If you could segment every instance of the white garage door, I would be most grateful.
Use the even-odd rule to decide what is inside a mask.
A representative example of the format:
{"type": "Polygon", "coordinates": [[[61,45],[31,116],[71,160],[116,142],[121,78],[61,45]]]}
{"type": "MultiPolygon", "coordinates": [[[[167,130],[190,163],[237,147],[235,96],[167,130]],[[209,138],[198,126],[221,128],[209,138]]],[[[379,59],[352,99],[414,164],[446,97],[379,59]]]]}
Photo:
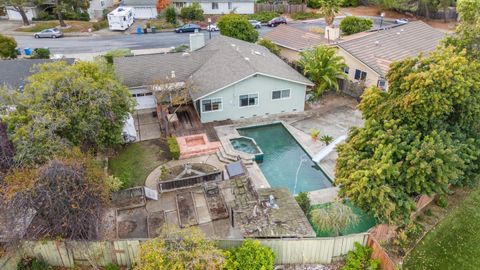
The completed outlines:
{"type": "Polygon", "coordinates": [[[157,16],[157,12],[156,7],[134,7],[134,18],[137,19],[147,19],[156,18],[157,16]]]}

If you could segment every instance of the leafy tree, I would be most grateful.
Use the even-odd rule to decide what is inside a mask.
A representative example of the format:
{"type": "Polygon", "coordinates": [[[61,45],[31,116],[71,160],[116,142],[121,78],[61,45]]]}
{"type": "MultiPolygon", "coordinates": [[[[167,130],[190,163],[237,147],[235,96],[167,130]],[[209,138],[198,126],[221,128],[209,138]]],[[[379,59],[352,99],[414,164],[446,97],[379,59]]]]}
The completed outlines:
{"type": "Polygon", "coordinates": [[[217,21],[217,25],[220,30],[220,34],[253,43],[257,41],[259,34],[250,23],[245,16],[240,15],[236,14],[228,14],[223,16],[217,21]]]}
{"type": "Polygon", "coordinates": [[[259,241],[255,240],[248,239],[244,240],[241,246],[235,249],[225,252],[226,256],[225,270],[259,269],[257,270],[269,270],[274,268],[274,263],[275,257],[273,251],[269,248],[261,245],[259,241]]]}
{"type": "Polygon", "coordinates": [[[278,56],[279,54],[280,56],[280,48],[275,44],[271,41],[267,39],[261,39],[256,43],[267,48],[269,51],[278,56]]]}
{"type": "Polygon", "coordinates": [[[354,251],[349,251],[346,258],[345,265],[340,270],[376,270],[380,269],[380,262],[377,260],[371,259],[372,249],[368,247],[364,246],[357,242],[354,243],[355,249],[354,251]]]}
{"type": "MultiPolygon", "coordinates": [[[[53,11],[57,16],[59,23],[61,27],[65,27],[67,26],[65,22],[65,15],[74,13],[79,11],[80,10],[85,10],[89,9],[90,1],[86,0],[54,0],[52,3],[53,7],[53,11]]],[[[74,15],[75,19],[80,19],[79,16],[75,16],[74,15]]]]}
{"type": "Polygon", "coordinates": [[[344,35],[349,35],[369,30],[371,29],[373,25],[373,21],[371,19],[352,16],[347,16],[341,21],[340,25],[340,29],[344,35]]]}
{"type": "Polygon", "coordinates": [[[465,52],[456,52],[451,46],[433,52],[424,58],[416,57],[393,63],[387,76],[389,83],[389,90],[384,92],[375,87],[366,90],[359,106],[366,121],[365,127],[352,129],[345,144],[337,147],[339,155],[336,170],[336,184],[340,186],[340,195],[348,197],[356,206],[371,214],[379,221],[401,224],[409,220],[410,214],[415,208],[415,197],[419,195],[445,194],[449,184],[460,185],[469,184],[479,179],[479,170],[478,161],[480,157],[479,147],[480,115],[480,63],[468,60],[465,52]]]}
{"type": "Polygon", "coordinates": [[[305,214],[308,214],[310,209],[311,204],[310,199],[307,192],[300,192],[296,197],[295,195],[295,199],[305,214]]]}
{"type": "Polygon", "coordinates": [[[174,25],[176,25],[177,21],[176,16],[177,18],[177,14],[174,6],[170,5],[165,9],[165,15],[166,21],[174,25]]]}
{"type": "Polygon", "coordinates": [[[445,43],[454,45],[460,51],[466,48],[468,55],[480,62],[480,0],[458,0],[457,5],[457,10],[459,14],[460,22],[456,29],[455,35],[448,38],[445,43]]]}
{"type": "Polygon", "coordinates": [[[188,20],[196,20],[200,21],[204,20],[204,12],[199,3],[195,2],[192,5],[183,7],[180,11],[180,15],[183,19],[188,20]]]}
{"type": "Polygon", "coordinates": [[[78,149],[74,149],[63,156],[59,156],[37,168],[22,168],[13,170],[5,179],[7,187],[7,198],[18,207],[35,210],[35,226],[30,226],[27,234],[28,238],[38,239],[46,237],[57,237],[82,240],[96,239],[103,209],[110,199],[110,192],[118,189],[119,185],[118,180],[106,176],[101,165],[94,161],[92,156],[83,154],[78,149]]]}
{"type": "Polygon", "coordinates": [[[30,0],[0,0],[0,6],[7,7],[7,6],[11,7],[14,11],[18,12],[22,18],[23,25],[26,26],[30,25],[30,23],[26,14],[25,8],[32,4],[30,0]]]}
{"type": "Polygon", "coordinates": [[[438,0],[438,6],[443,10],[444,16],[444,22],[447,22],[447,12],[448,8],[452,6],[454,4],[454,0],[438,0]]]}
{"type": "Polygon", "coordinates": [[[57,153],[61,152],[73,145],[79,146],[84,150],[108,147],[122,142],[122,131],[126,117],[133,107],[133,101],[127,88],[117,81],[111,69],[103,62],[78,62],[74,65],[69,65],[65,62],[61,61],[37,66],[38,72],[27,79],[29,83],[24,88],[23,93],[13,93],[10,97],[17,109],[9,114],[3,119],[9,126],[11,137],[17,152],[15,159],[23,163],[44,162],[57,153]]]}
{"type": "Polygon", "coordinates": [[[17,56],[16,50],[17,44],[14,38],[0,34],[0,58],[5,59],[12,58],[16,58],[17,56]]]}
{"type": "Polygon", "coordinates": [[[221,251],[216,247],[214,242],[206,239],[204,234],[195,227],[191,227],[183,229],[179,229],[173,225],[165,225],[161,230],[159,237],[154,239],[149,240],[141,244],[139,254],[139,259],[134,269],[137,270],[159,270],[182,269],[213,269],[222,269],[225,260],[221,251]]]}
{"type": "Polygon", "coordinates": [[[358,216],[353,212],[352,208],[340,202],[332,202],[327,207],[314,209],[310,213],[312,221],[319,230],[325,231],[329,231],[334,232],[335,236],[339,236],[341,231],[345,229],[350,225],[354,225],[358,223],[358,216]]]}
{"type": "Polygon", "coordinates": [[[334,89],[338,91],[339,89],[338,78],[346,78],[346,75],[343,70],[347,66],[344,61],[343,57],[336,55],[336,49],[325,45],[321,45],[313,49],[305,51],[300,53],[300,57],[299,64],[303,69],[305,75],[316,84],[315,89],[317,96],[321,96],[326,90],[334,89]]]}

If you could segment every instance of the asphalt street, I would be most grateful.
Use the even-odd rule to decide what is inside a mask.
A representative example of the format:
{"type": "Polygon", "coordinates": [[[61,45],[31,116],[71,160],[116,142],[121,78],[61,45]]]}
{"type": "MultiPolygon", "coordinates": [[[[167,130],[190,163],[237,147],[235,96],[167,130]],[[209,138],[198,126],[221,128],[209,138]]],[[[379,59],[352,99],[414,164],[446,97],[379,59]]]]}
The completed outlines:
{"type": "MultiPolygon", "coordinates": [[[[56,39],[36,39],[32,36],[20,35],[14,36],[18,44],[19,48],[28,48],[48,47],[52,53],[57,54],[92,53],[104,52],[110,50],[119,48],[142,49],[161,48],[174,47],[183,44],[188,44],[189,34],[187,33],[162,32],[154,34],[126,34],[102,35],[94,34],[90,36],[67,37],[56,39]]],[[[316,20],[308,22],[292,22],[289,25],[297,28],[307,30],[311,27],[325,27],[323,20],[316,20]]],[[[265,26],[258,30],[261,37],[273,29],[265,26]]],[[[379,28],[380,18],[372,18],[374,21],[374,28],[379,28]]],[[[387,20],[383,22],[383,26],[392,24],[393,22],[387,20]]],[[[336,19],[335,24],[339,25],[340,19],[336,19]]],[[[212,34],[212,38],[220,33],[215,32],[212,34]]],[[[209,33],[205,31],[207,38],[209,33]]]]}

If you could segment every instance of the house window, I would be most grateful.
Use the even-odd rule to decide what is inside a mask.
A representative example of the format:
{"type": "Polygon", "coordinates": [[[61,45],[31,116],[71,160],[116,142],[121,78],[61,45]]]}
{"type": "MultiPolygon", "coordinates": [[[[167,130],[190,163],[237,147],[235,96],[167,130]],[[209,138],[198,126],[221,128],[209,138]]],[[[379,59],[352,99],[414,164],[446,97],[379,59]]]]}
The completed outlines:
{"type": "Polygon", "coordinates": [[[220,98],[215,98],[211,99],[206,99],[202,100],[202,112],[208,112],[217,111],[221,111],[222,109],[222,99],[220,98]]]}
{"type": "Polygon", "coordinates": [[[102,8],[104,5],[104,1],[101,1],[100,3],[102,8]]]}
{"type": "Polygon", "coordinates": [[[258,94],[249,94],[247,95],[240,95],[239,98],[239,107],[245,107],[258,105],[258,94]]]}
{"type": "Polygon", "coordinates": [[[184,2],[175,2],[176,9],[177,8],[182,8],[184,6],[184,2]]]}
{"type": "Polygon", "coordinates": [[[232,9],[232,2],[228,2],[228,9],[232,9]]]}
{"type": "Polygon", "coordinates": [[[349,67],[347,66],[348,67],[344,67],[343,70],[345,74],[349,74],[349,67]]]}
{"type": "Polygon", "coordinates": [[[215,10],[219,9],[218,4],[217,2],[212,2],[212,10],[215,10]]]}
{"type": "Polygon", "coordinates": [[[272,92],[272,99],[275,100],[282,99],[286,99],[290,97],[290,89],[285,89],[287,90],[277,90],[272,92]]]}
{"type": "Polygon", "coordinates": [[[355,77],[353,77],[357,80],[365,80],[367,75],[367,73],[358,69],[356,69],[355,73],[355,77]]]}
{"type": "Polygon", "coordinates": [[[377,87],[381,89],[382,90],[384,90],[386,85],[386,81],[383,79],[379,79],[377,83],[377,87]]]}

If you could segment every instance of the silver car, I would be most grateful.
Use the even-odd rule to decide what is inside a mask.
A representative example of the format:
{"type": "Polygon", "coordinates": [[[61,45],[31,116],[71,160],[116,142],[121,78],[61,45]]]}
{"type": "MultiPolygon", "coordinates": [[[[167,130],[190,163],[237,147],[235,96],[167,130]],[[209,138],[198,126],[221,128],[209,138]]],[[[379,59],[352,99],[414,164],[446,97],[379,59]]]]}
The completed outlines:
{"type": "Polygon", "coordinates": [[[48,29],[45,29],[41,31],[34,34],[34,37],[37,38],[58,38],[63,36],[63,32],[56,28],[52,28],[48,29]]]}
{"type": "Polygon", "coordinates": [[[250,24],[255,28],[257,29],[261,28],[261,22],[260,22],[256,20],[249,20],[250,24]]]}

